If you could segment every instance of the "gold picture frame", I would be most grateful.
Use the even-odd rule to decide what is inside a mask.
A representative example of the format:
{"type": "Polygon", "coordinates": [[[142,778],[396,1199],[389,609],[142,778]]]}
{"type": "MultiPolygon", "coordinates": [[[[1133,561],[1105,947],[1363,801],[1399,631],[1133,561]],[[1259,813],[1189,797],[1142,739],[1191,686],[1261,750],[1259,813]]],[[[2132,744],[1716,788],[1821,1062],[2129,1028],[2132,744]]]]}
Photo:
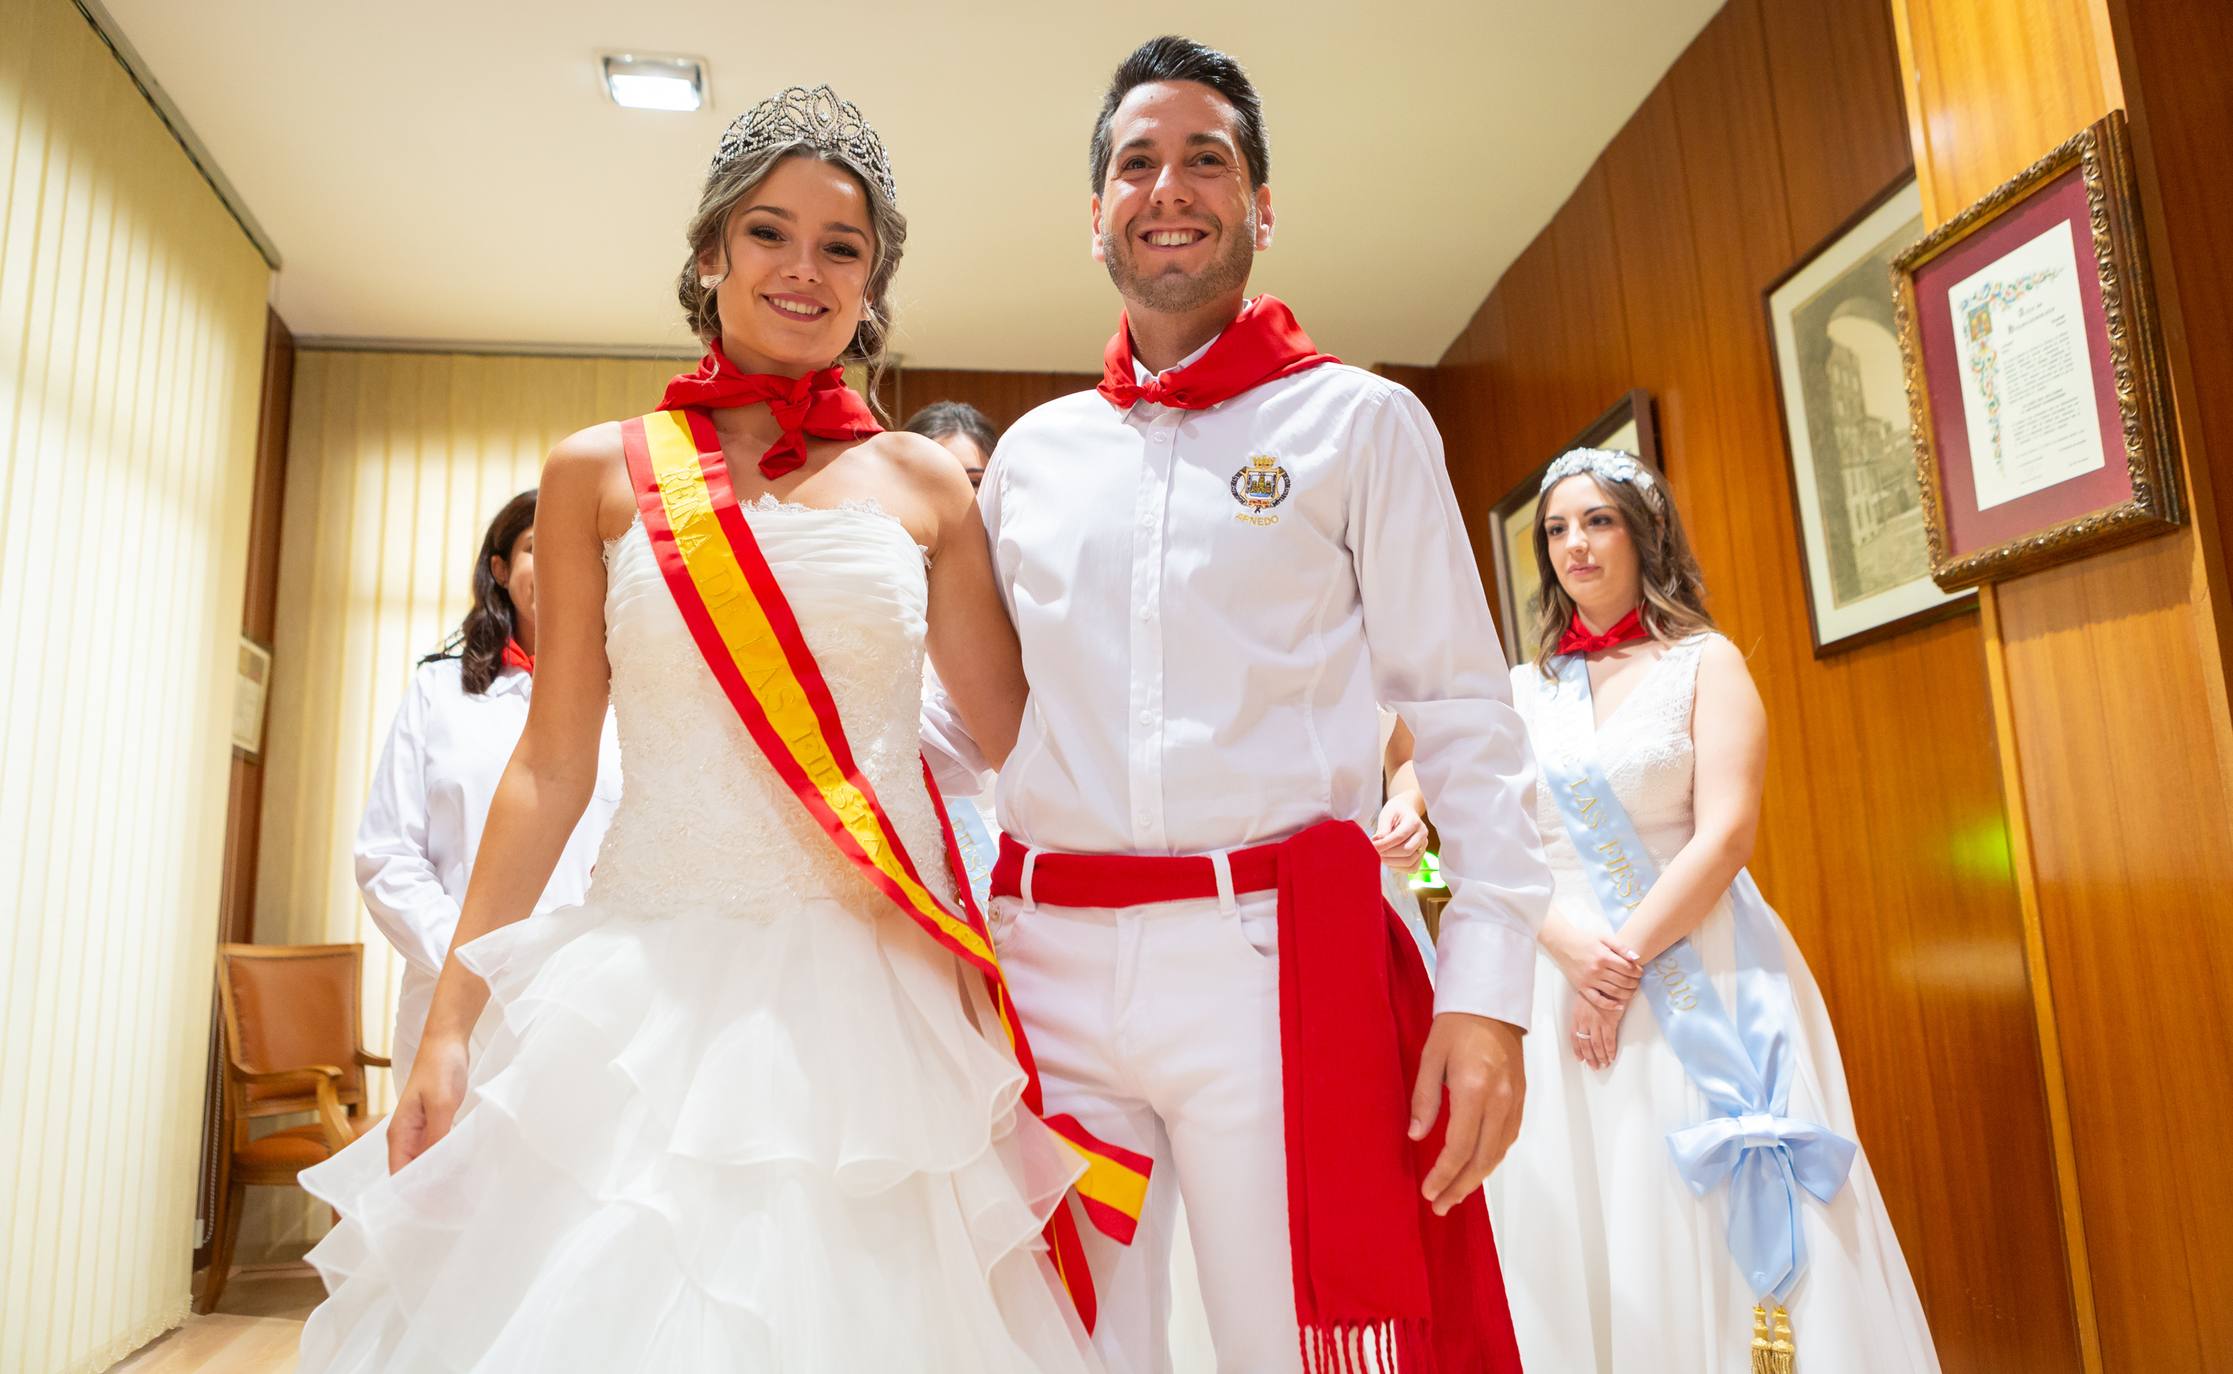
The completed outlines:
{"type": "MultiPolygon", "coordinates": [[[[1893,262],[1897,322],[1934,581],[1948,591],[2021,575],[2173,529],[2181,522],[2178,439],[2125,118],[2114,110],[1899,254],[1893,262]],[[2063,288],[2073,305],[2050,320],[2072,338],[2083,332],[2083,355],[2064,348],[2062,389],[2035,410],[2061,422],[2061,439],[2099,437],[2098,462],[2087,468],[2084,444],[2040,445],[2042,452],[2079,454],[2035,476],[2018,475],[1990,488],[1973,439],[1983,416],[1995,465],[2004,459],[1995,314],[2057,268],[1999,280],[1988,275],[2001,263],[2046,261],[2032,252],[2066,226],[2075,271],[2063,288]],[[1952,292],[1982,280],[1988,289],[1957,299],[1952,292]]],[[[2016,443],[2025,442],[2024,425],[2012,426],[2016,443]]]]}

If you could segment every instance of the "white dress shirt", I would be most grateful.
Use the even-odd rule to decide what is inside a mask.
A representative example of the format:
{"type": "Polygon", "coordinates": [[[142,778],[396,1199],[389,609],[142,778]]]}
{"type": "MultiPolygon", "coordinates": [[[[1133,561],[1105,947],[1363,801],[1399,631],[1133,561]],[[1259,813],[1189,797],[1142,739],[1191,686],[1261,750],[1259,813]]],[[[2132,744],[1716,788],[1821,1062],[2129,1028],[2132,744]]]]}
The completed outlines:
{"type": "MultiPolygon", "coordinates": [[[[1382,797],[1376,702],[1396,710],[1417,736],[1416,769],[1441,833],[1443,870],[1453,894],[1441,920],[1436,1008],[1529,1023],[1538,931],[1551,891],[1533,811],[1533,763],[1432,420],[1408,390],[1357,368],[1324,364],[1191,413],[1143,402],[1122,413],[1090,390],[1041,406],[1009,428],[990,463],[979,495],[1000,585],[1020,637],[1031,693],[1017,743],[1000,773],[995,796],[1001,828],[1032,847],[1079,853],[1195,854],[1278,840],[1329,816],[1372,826],[1382,797]]],[[[950,716],[927,719],[934,742],[952,735],[950,716]]]]}
{"type": "MultiPolygon", "coordinates": [[[[495,788],[527,722],[532,675],[506,667],[480,696],[463,690],[460,661],[453,658],[421,664],[391,728],[372,781],[354,850],[357,881],[375,923],[405,960],[391,1059],[398,1088],[408,1077],[442,963],[448,953],[495,788]]],[[[580,903],[588,891],[591,869],[620,794],[619,754],[614,718],[607,710],[594,793],[535,908],[538,912],[580,903]]]]}

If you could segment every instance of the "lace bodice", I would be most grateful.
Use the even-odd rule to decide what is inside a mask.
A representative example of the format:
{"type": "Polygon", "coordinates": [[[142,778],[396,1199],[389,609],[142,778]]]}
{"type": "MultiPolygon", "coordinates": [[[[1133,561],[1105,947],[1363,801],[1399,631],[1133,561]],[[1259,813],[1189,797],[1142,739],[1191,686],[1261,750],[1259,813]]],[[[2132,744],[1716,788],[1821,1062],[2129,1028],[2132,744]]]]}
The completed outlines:
{"type": "MultiPolygon", "coordinates": [[[[770,921],[806,900],[881,901],[775,774],[710,672],[682,620],[639,521],[607,547],[607,647],[624,776],[623,796],[597,860],[591,903],[650,916],[682,909],[712,909],[746,919],[770,921]]],[[[953,898],[940,826],[922,781],[918,727],[928,592],[924,554],[900,522],[869,503],[826,509],[764,501],[746,508],[748,522],[785,593],[832,694],[857,764],[889,812],[924,881],[944,900],[953,898]]]]}
{"type": "MultiPolygon", "coordinates": [[[[1694,834],[1694,756],[1690,725],[1699,661],[1710,635],[1698,635],[1668,648],[1599,729],[1595,726],[1590,699],[1544,679],[1531,663],[1513,669],[1514,698],[1540,753],[1577,748],[1591,749],[1645,844],[1662,867],[1694,834]]],[[[1547,859],[1557,874],[1578,876],[1582,870],[1555,800],[1546,788],[1538,786],[1536,807],[1547,859]]]]}

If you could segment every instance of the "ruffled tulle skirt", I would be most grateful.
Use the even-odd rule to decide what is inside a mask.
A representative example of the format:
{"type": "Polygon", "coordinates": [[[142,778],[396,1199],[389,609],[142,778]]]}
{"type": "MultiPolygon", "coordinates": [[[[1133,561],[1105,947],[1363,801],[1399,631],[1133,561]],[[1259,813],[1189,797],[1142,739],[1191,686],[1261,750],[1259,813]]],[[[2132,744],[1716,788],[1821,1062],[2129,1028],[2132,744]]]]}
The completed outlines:
{"type": "Polygon", "coordinates": [[[705,910],[644,917],[590,905],[530,918],[464,947],[459,956],[489,983],[492,999],[477,1031],[469,1094],[449,1135],[392,1178],[383,1127],[302,1179],[342,1220],[311,1255],[330,1292],[305,1329],[301,1374],[795,1372],[1088,1370],[1094,1365],[1042,1248],[1041,1228],[1079,1169],[1077,1157],[1020,1105],[1022,1074],[1001,1042],[976,977],[907,922],[821,900],[763,922],[705,910]]]}

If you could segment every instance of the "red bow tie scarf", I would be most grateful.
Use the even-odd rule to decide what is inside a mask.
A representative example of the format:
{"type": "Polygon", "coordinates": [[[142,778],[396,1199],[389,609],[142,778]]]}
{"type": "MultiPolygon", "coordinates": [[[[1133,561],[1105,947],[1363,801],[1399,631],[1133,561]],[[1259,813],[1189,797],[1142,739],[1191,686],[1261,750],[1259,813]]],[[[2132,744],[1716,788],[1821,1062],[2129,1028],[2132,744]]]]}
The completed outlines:
{"type": "Polygon", "coordinates": [[[1602,633],[1589,631],[1578,610],[1561,636],[1557,649],[1558,656],[1591,654],[1650,637],[1649,631],[1644,626],[1638,609],[1630,612],[1602,633]]]}
{"type": "Polygon", "coordinates": [[[666,388],[659,410],[716,409],[767,403],[781,430],[780,438],[759,458],[758,469],[770,481],[795,470],[805,463],[807,439],[863,439],[882,432],[867,403],[843,381],[842,368],[834,366],[798,377],[741,372],[726,356],[717,340],[694,372],[675,377],[666,388]]]}

